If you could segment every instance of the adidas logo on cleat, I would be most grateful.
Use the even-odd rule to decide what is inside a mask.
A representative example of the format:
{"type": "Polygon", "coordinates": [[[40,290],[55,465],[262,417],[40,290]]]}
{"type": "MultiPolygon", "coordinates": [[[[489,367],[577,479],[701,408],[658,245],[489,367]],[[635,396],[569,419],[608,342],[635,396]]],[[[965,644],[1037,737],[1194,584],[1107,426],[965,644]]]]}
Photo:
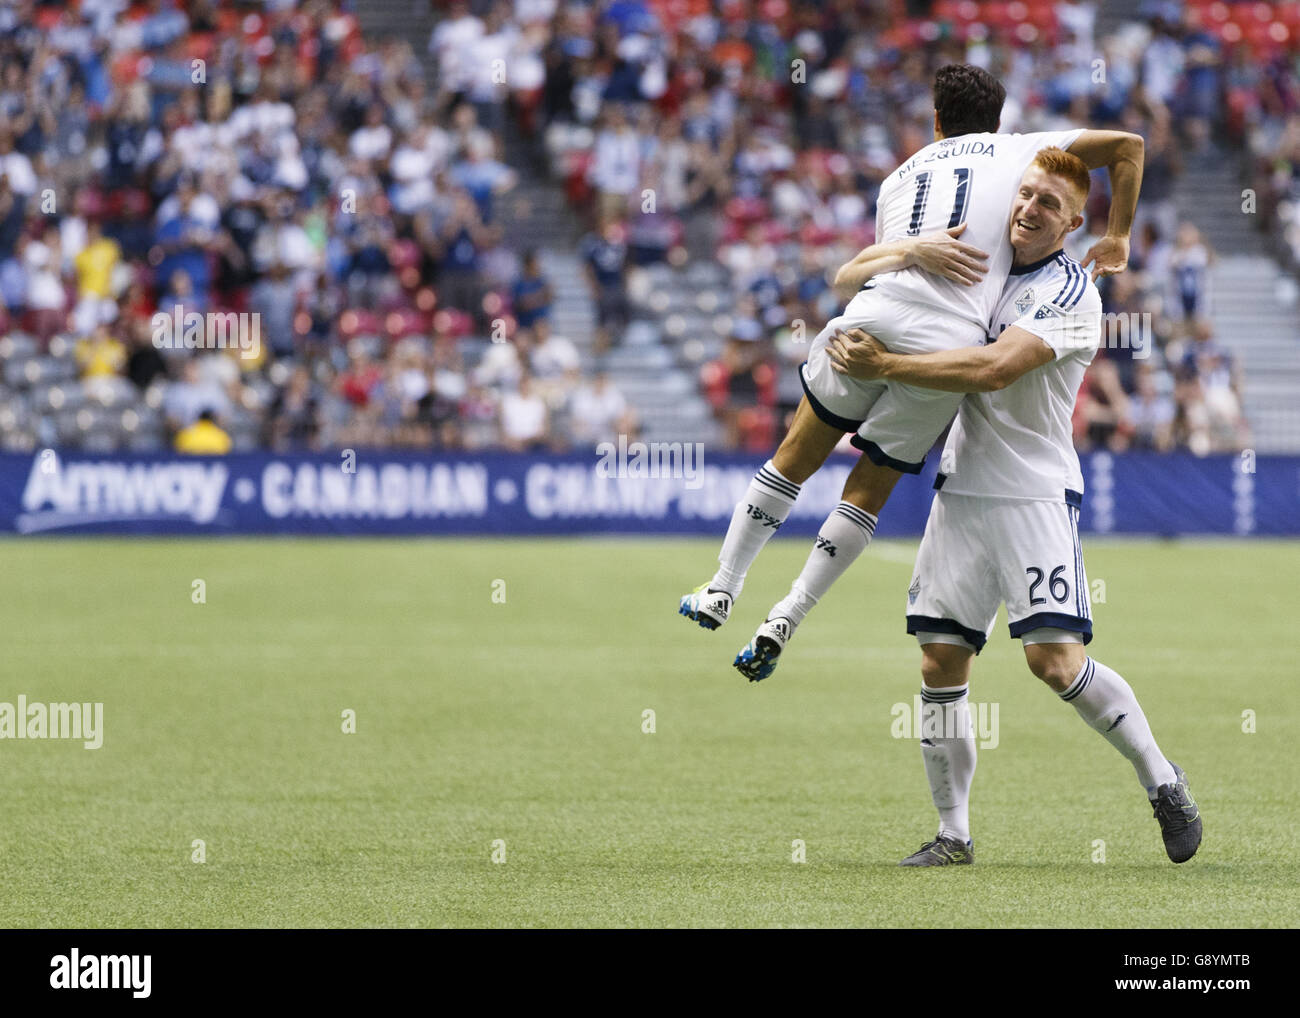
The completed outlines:
{"type": "Polygon", "coordinates": [[[716,631],[727,620],[732,602],[732,596],[724,590],[708,588],[706,584],[702,584],[691,593],[681,598],[679,613],[696,622],[703,628],[716,631]]]}

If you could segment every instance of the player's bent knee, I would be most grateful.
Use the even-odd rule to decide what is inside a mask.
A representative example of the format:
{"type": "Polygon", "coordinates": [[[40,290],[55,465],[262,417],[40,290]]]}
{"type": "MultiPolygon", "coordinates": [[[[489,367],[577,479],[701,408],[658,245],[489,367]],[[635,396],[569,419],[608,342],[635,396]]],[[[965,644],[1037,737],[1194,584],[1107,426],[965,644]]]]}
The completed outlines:
{"type": "Polygon", "coordinates": [[[782,476],[796,484],[803,484],[821,465],[803,444],[791,432],[780,445],[772,458],[772,463],[782,476]]]}
{"type": "Polygon", "coordinates": [[[968,680],[972,651],[966,647],[944,643],[927,643],[922,646],[922,679],[925,685],[934,688],[943,688],[964,685],[968,680]]]}
{"type": "Polygon", "coordinates": [[[1026,659],[1031,672],[1055,691],[1062,691],[1067,689],[1078,673],[1086,658],[1086,653],[1081,643],[1044,643],[1025,646],[1026,659]]]}
{"type": "Polygon", "coordinates": [[[882,510],[901,474],[891,468],[877,466],[864,455],[855,466],[846,480],[842,495],[843,500],[873,514],[877,514],[882,510]]]}

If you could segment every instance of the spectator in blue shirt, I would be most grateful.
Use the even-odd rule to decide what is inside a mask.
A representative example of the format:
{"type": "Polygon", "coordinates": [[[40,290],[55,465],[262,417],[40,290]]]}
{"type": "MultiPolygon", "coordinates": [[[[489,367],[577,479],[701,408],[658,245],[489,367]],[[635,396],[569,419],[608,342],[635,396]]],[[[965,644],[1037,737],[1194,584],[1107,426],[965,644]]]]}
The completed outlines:
{"type": "Polygon", "coordinates": [[[531,328],[538,320],[549,318],[553,296],[553,291],[549,280],[541,271],[537,252],[531,248],[522,256],[522,273],[512,286],[512,302],[515,317],[520,328],[531,328]]]}
{"type": "Polygon", "coordinates": [[[518,176],[515,171],[490,156],[491,141],[481,136],[473,139],[467,146],[467,159],[453,165],[450,172],[452,181],[471,195],[478,207],[480,216],[485,224],[493,222],[494,198],[511,190],[517,185],[518,176]]]}
{"type": "Polygon", "coordinates": [[[623,236],[623,227],[615,218],[603,218],[599,231],[584,238],[581,247],[586,273],[597,307],[596,353],[601,353],[609,348],[613,333],[622,331],[628,322],[629,310],[625,286],[628,251],[623,236]]]}

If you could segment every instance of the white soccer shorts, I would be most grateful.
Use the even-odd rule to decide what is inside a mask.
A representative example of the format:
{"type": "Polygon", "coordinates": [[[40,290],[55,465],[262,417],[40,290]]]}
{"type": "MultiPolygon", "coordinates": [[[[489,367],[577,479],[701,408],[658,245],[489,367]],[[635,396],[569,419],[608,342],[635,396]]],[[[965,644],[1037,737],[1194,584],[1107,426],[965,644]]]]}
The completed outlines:
{"type": "Polygon", "coordinates": [[[1080,494],[1065,491],[1061,502],[993,498],[940,493],[935,498],[925,530],[908,594],[907,632],[960,635],[978,654],[992,631],[1000,603],[1006,602],[1011,638],[1021,638],[1037,629],[1052,628],[1079,634],[1085,644],[1093,638],[1089,591],[1078,533],[1080,494]]]}
{"type": "Polygon", "coordinates": [[[801,382],[812,409],[826,425],[848,432],[856,432],[851,442],[875,463],[906,473],[919,473],[926,455],[954,417],[963,395],[890,382],[860,380],[835,372],[826,350],[836,332],[859,327],[872,335],[894,353],[921,353],[979,345],[985,338],[984,330],[975,324],[932,307],[900,301],[875,292],[859,303],[852,316],[842,315],[830,321],[811,343],[807,362],[800,368],[801,382]]]}

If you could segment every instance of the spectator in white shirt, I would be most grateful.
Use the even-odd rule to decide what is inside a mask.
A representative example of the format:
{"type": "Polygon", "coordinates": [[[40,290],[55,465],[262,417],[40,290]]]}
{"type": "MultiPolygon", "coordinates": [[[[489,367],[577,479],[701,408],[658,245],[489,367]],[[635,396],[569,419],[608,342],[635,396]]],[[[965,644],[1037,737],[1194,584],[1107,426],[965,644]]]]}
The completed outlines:
{"type": "Polygon", "coordinates": [[[474,372],[474,383],[487,388],[506,389],[516,386],[523,373],[526,360],[526,351],[521,355],[520,345],[527,347],[528,338],[526,330],[520,330],[510,342],[494,342],[488,347],[474,372]]]}
{"type": "Polygon", "coordinates": [[[469,4],[464,0],[454,0],[445,18],[435,27],[430,40],[429,49],[438,59],[441,88],[449,93],[462,92],[472,78],[473,70],[464,56],[474,41],[481,37],[484,31],[484,23],[469,12],[469,4]]]}
{"type": "Polygon", "coordinates": [[[516,390],[506,395],[501,402],[501,429],[503,445],[509,450],[518,452],[538,449],[546,443],[548,436],[548,410],[545,402],[534,389],[531,378],[524,374],[519,380],[516,390]]]}
{"type": "Polygon", "coordinates": [[[33,331],[43,340],[47,341],[64,326],[67,308],[67,297],[60,275],[61,252],[57,227],[49,226],[40,240],[31,240],[22,252],[27,281],[27,305],[32,315],[33,331]]]}
{"type": "Polygon", "coordinates": [[[211,411],[219,419],[227,415],[230,409],[229,399],[220,384],[209,378],[201,378],[198,356],[192,355],[183,363],[181,380],[168,384],[164,394],[163,409],[169,427],[174,431],[192,424],[204,410],[211,411]]]}
{"type": "Polygon", "coordinates": [[[584,386],[575,392],[570,407],[570,426],[574,440],[580,442],[597,442],[611,440],[620,433],[631,436],[636,430],[636,420],[623,395],[613,384],[605,372],[599,372],[589,385],[584,386]]]}
{"type": "Polygon", "coordinates": [[[631,128],[622,107],[613,106],[609,113],[606,127],[597,134],[589,176],[589,180],[598,192],[601,212],[619,219],[627,213],[629,201],[638,186],[640,175],[640,144],[638,136],[631,128]]]}
{"type": "Polygon", "coordinates": [[[530,357],[531,367],[534,375],[540,380],[550,381],[561,377],[570,371],[580,366],[580,356],[576,346],[571,340],[563,336],[551,333],[549,321],[543,318],[537,320],[532,327],[534,342],[530,357]]]}
{"type": "Polygon", "coordinates": [[[390,172],[394,182],[390,195],[394,209],[405,215],[412,215],[433,203],[435,192],[433,181],[437,166],[437,148],[431,141],[431,129],[429,125],[419,124],[394,151],[390,164],[390,172]]]}
{"type": "Polygon", "coordinates": [[[349,144],[349,152],[355,157],[373,162],[387,159],[392,147],[392,133],[385,121],[384,107],[379,103],[373,103],[367,110],[364,125],[352,134],[349,144]]]}
{"type": "Polygon", "coordinates": [[[537,389],[551,408],[558,411],[563,409],[573,389],[574,381],[580,377],[581,359],[577,348],[571,340],[563,336],[552,334],[548,320],[540,319],[532,326],[533,341],[529,360],[531,371],[536,380],[537,389]]]}
{"type": "Polygon", "coordinates": [[[17,195],[26,196],[31,195],[37,190],[37,178],[29,158],[22,153],[14,150],[12,134],[9,130],[0,127],[0,172],[7,176],[11,190],[17,195]]]}

